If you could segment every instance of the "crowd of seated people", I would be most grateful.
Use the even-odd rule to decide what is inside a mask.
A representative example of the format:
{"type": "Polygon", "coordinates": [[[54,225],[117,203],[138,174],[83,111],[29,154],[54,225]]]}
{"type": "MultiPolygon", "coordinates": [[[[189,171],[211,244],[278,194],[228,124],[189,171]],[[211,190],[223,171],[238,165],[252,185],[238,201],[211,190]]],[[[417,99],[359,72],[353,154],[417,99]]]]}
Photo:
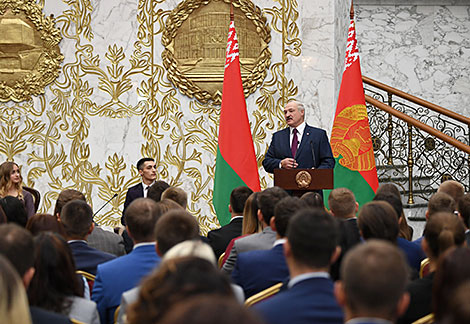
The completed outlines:
{"type": "Polygon", "coordinates": [[[359,323],[452,323],[466,323],[470,317],[467,303],[470,287],[470,195],[459,182],[445,181],[430,199],[425,215],[426,223],[423,233],[414,233],[418,239],[412,241],[413,231],[406,222],[401,194],[393,184],[381,185],[373,200],[359,207],[353,191],[338,187],[329,193],[326,207],[319,193],[307,193],[300,198],[292,197],[278,186],[255,192],[246,187],[235,188],[231,193],[228,209],[232,216],[230,223],[202,236],[197,220],[187,209],[188,193],[161,180],[155,182],[154,161],[147,159],[139,165],[145,184],[135,188],[127,199],[121,229],[115,233],[93,222],[93,211],[80,191],[67,189],[59,193],[53,214],[30,212],[29,193],[24,190],[19,166],[11,162],[0,165],[0,315],[1,323],[203,323],[359,323]],[[147,190],[142,196],[137,189],[147,190]]]}

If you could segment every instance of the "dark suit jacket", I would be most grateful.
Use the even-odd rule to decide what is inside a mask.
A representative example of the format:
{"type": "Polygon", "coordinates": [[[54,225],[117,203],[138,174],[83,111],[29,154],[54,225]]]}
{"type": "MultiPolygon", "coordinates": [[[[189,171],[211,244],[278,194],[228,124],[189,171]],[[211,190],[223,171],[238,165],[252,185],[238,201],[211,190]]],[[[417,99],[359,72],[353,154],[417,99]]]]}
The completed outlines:
{"type": "Polygon", "coordinates": [[[423,261],[422,251],[421,247],[414,243],[406,240],[406,239],[399,237],[397,239],[397,244],[400,249],[404,252],[410,267],[418,272],[419,272],[421,263],[422,259],[423,261]]]}
{"type": "MultiPolygon", "coordinates": [[[[335,162],[326,132],[322,129],[317,128],[306,125],[305,128],[300,145],[294,157],[298,164],[298,168],[334,168],[335,162]],[[312,147],[314,151],[315,161],[314,160],[312,152],[312,147]]],[[[288,127],[273,134],[272,140],[268,150],[262,163],[265,170],[270,173],[273,173],[275,169],[279,168],[279,165],[282,159],[287,158],[292,158],[289,134],[290,136],[290,128],[288,127]]]]}
{"type": "Polygon", "coordinates": [[[109,261],[116,258],[114,255],[100,251],[89,246],[86,242],[82,241],[76,241],[68,243],[72,252],[77,270],[85,271],[94,275],[96,274],[96,269],[99,264],[109,261]]]}
{"type": "Polygon", "coordinates": [[[420,318],[432,313],[432,290],[435,271],[421,278],[414,280],[408,285],[407,290],[410,295],[410,303],[407,310],[403,316],[396,322],[399,324],[407,324],[412,323],[420,318]]]}
{"type": "Polygon", "coordinates": [[[131,253],[101,265],[99,265],[95,282],[93,287],[92,300],[97,303],[99,313],[102,324],[113,323],[115,310],[120,303],[122,293],[135,287],[139,284],[140,280],[158,266],[160,262],[160,257],[156,254],[155,245],[143,245],[135,248],[131,253]]]}
{"type": "Polygon", "coordinates": [[[126,209],[132,201],[138,198],[140,198],[144,196],[142,183],[140,183],[136,185],[129,188],[127,192],[123,208],[123,211],[121,219],[121,224],[125,226],[124,213],[126,209]]]}
{"type": "Polygon", "coordinates": [[[241,215],[241,217],[237,217],[231,220],[230,223],[220,228],[215,230],[209,231],[207,236],[209,243],[213,250],[215,254],[217,259],[219,258],[222,253],[224,253],[226,248],[232,239],[241,235],[243,218],[241,215]]]}
{"type": "Polygon", "coordinates": [[[324,324],[329,323],[343,324],[343,313],[334,296],[333,289],[333,280],[325,278],[311,278],[299,282],[292,287],[254,306],[254,307],[265,320],[269,324],[283,324],[288,323],[303,324],[320,323],[324,324]]]}
{"type": "Polygon", "coordinates": [[[30,310],[32,322],[34,324],[70,324],[72,323],[68,317],[64,315],[45,310],[37,307],[31,306],[30,305],[30,310]]]}
{"type": "Polygon", "coordinates": [[[253,295],[278,283],[286,280],[289,276],[289,272],[283,252],[283,244],[279,244],[269,250],[258,250],[241,253],[238,257],[232,275],[232,281],[243,288],[246,299],[253,295]]]}

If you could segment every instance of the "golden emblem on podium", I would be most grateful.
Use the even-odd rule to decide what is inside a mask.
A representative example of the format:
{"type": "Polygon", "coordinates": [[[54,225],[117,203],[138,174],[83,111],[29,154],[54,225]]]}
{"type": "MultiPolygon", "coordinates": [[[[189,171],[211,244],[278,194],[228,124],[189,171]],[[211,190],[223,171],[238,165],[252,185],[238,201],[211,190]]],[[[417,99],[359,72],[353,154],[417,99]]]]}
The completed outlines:
{"type": "Polygon", "coordinates": [[[296,182],[299,188],[302,189],[306,189],[310,186],[312,179],[311,175],[307,171],[301,170],[303,171],[299,171],[296,175],[296,182]]]}
{"type": "Polygon", "coordinates": [[[215,104],[221,103],[224,68],[228,28],[230,20],[230,5],[232,1],[234,8],[234,19],[240,46],[240,66],[245,97],[252,93],[263,83],[270,65],[271,52],[267,46],[271,39],[269,26],[259,7],[255,6],[251,1],[235,0],[184,0],[170,13],[166,21],[161,41],[164,47],[162,54],[163,63],[167,71],[170,82],[184,94],[190,97],[194,97],[202,103],[211,101],[215,104]]]}
{"type": "Polygon", "coordinates": [[[58,77],[60,65],[64,58],[60,52],[58,44],[62,38],[59,31],[54,25],[54,17],[45,17],[42,11],[43,7],[34,0],[13,1],[0,2],[0,101],[5,102],[12,100],[18,102],[31,99],[31,97],[44,93],[44,88],[58,77]]]}

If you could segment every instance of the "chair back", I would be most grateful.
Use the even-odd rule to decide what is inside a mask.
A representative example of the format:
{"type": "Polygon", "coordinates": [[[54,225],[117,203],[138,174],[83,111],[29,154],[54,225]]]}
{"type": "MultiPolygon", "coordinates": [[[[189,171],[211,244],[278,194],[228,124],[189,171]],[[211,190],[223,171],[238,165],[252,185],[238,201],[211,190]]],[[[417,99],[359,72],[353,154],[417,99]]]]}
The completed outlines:
{"type": "Polygon", "coordinates": [[[274,285],[250,297],[245,301],[245,306],[250,307],[256,304],[273,296],[279,292],[283,284],[282,282],[279,283],[274,285]]]}
{"type": "Polygon", "coordinates": [[[223,261],[225,256],[225,252],[224,252],[219,256],[218,263],[218,267],[221,268],[222,268],[222,267],[224,263],[223,261]]]}
{"type": "Polygon", "coordinates": [[[24,186],[22,188],[27,191],[32,195],[34,203],[34,207],[36,213],[37,212],[40,202],[41,196],[39,191],[33,188],[24,186]]]}
{"type": "Polygon", "coordinates": [[[422,278],[428,274],[429,274],[430,269],[429,258],[426,258],[421,261],[421,262],[419,274],[419,278],[422,278]]]}
{"type": "Polygon", "coordinates": [[[434,324],[435,322],[434,315],[435,314],[431,313],[419,319],[412,323],[413,324],[434,324]]]}
{"type": "Polygon", "coordinates": [[[95,275],[92,274],[81,270],[77,270],[76,273],[82,276],[86,279],[90,292],[90,296],[91,296],[95,279],[95,275]]]}

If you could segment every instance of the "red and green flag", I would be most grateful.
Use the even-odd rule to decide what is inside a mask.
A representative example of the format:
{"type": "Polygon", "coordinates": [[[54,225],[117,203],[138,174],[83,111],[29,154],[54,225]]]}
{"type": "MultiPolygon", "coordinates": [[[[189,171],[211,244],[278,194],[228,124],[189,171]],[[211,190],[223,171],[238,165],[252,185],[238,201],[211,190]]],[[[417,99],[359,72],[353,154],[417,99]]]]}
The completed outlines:
{"type": "Polygon", "coordinates": [[[335,116],[331,137],[331,145],[336,164],[334,170],[334,188],[345,187],[354,192],[356,199],[360,205],[372,200],[378,187],[378,181],[373,149],[365,100],[358,51],[354,19],[351,19],[348,35],[344,69],[335,116]]]}
{"type": "Polygon", "coordinates": [[[233,189],[239,186],[246,186],[255,191],[260,191],[260,186],[258,168],[247,112],[240,71],[239,54],[239,48],[233,19],[230,23],[226,53],[223,87],[219,132],[213,195],[213,204],[220,224],[224,225],[230,222],[230,214],[228,209],[230,194],[233,189]]]}

